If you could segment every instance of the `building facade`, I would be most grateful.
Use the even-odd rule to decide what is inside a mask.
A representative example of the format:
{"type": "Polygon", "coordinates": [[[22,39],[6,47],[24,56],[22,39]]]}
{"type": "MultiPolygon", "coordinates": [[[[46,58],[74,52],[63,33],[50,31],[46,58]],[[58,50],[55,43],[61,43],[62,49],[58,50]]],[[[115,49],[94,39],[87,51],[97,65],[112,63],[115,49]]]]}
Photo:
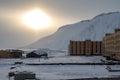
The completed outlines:
{"type": "Polygon", "coordinates": [[[106,34],[103,39],[103,54],[101,54],[109,59],[111,59],[120,60],[120,29],[115,29],[115,32],[110,34],[106,34]]]}
{"type": "Polygon", "coordinates": [[[22,58],[23,51],[21,50],[0,50],[0,58],[22,58]]]}
{"type": "Polygon", "coordinates": [[[4,50],[0,50],[0,58],[10,58],[10,54],[11,56],[10,52],[4,50]]]}
{"type": "Polygon", "coordinates": [[[100,55],[102,51],[102,42],[100,41],[96,41],[86,40],[84,41],[70,41],[69,47],[69,51],[70,55],[89,55],[87,56],[92,55],[100,55]]]}

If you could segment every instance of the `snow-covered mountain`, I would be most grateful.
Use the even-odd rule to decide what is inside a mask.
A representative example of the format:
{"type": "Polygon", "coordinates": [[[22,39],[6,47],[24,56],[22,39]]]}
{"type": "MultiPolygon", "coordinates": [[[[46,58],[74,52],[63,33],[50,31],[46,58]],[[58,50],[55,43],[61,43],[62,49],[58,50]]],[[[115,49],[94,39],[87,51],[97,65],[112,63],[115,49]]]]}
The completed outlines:
{"type": "Polygon", "coordinates": [[[97,16],[90,20],[86,20],[73,24],[63,26],[58,29],[55,33],[51,35],[41,39],[34,43],[30,45],[29,44],[29,48],[47,48],[59,50],[66,50],[68,49],[68,45],[70,40],[82,40],[82,41],[87,39],[96,40],[100,40],[98,41],[102,40],[102,39],[105,34],[105,33],[109,33],[113,32],[115,28],[120,28],[120,12],[110,12],[112,13],[107,13],[101,14],[97,16]]]}

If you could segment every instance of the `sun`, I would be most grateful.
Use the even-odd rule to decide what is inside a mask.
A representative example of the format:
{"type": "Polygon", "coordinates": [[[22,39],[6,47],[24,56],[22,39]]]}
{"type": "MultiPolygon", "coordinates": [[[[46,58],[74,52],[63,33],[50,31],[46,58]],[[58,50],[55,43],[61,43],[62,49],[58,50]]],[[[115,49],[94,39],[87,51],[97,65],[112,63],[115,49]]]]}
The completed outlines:
{"type": "Polygon", "coordinates": [[[42,11],[38,9],[34,9],[34,10],[29,11],[23,15],[23,23],[29,27],[36,30],[42,29],[46,28],[50,25],[51,21],[50,17],[42,11]]]}

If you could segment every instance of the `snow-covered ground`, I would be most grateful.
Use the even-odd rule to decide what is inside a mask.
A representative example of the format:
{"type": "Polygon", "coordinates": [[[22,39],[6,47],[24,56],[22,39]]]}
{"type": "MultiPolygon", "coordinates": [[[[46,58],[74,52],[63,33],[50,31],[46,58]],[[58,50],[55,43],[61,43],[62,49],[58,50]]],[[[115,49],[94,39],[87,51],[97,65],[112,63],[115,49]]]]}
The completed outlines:
{"type": "MultiPolygon", "coordinates": [[[[104,68],[106,68],[105,64],[104,66],[102,65],[103,66],[97,65],[96,66],[90,65],[34,65],[36,66],[30,65],[24,65],[20,68],[22,68],[22,70],[32,71],[32,72],[36,73],[36,77],[40,79],[41,80],[53,80],[66,79],[70,79],[85,78],[100,77],[111,77],[120,76],[120,72],[110,72],[104,68]]],[[[11,66],[14,66],[12,65],[0,65],[0,80],[8,80],[8,79],[7,75],[10,70],[9,70],[11,66]]]]}
{"type": "Polygon", "coordinates": [[[66,53],[49,53],[49,57],[48,55],[49,58],[48,59],[40,58],[32,58],[18,59],[0,59],[0,64],[14,64],[16,62],[31,63],[100,63],[102,58],[103,59],[105,58],[101,56],[70,56],[66,53]]]}
{"type": "Polygon", "coordinates": [[[80,57],[76,56],[78,57],[73,56],[75,57],[62,57],[50,58],[46,59],[42,58],[43,59],[35,58],[21,59],[0,59],[0,64],[14,64],[16,62],[30,63],[36,63],[34,64],[39,63],[37,64],[42,63],[100,63],[101,62],[100,59],[104,58],[100,56],[88,57],[83,57],[85,56],[80,57]]]}
{"type": "MultiPolygon", "coordinates": [[[[35,73],[36,73],[36,77],[40,79],[41,80],[50,80],[69,79],[84,78],[101,77],[111,77],[120,76],[120,72],[110,72],[106,69],[106,65],[28,65],[22,64],[22,66],[17,68],[18,72],[19,70],[22,71],[20,70],[27,71],[31,71],[35,73]]],[[[101,62],[100,59],[105,59],[101,56],[86,56],[88,57],[84,56],[68,56],[68,54],[66,53],[49,53],[49,57],[51,58],[47,59],[36,59],[32,58],[28,59],[0,59],[0,80],[8,80],[8,79],[7,75],[10,70],[10,67],[17,66],[19,65],[13,65],[14,63],[18,61],[18,62],[21,61],[25,63],[86,63],[101,62]]],[[[117,67],[120,67],[120,65],[117,65],[117,67]]],[[[116,65],[113,65],[113,67],[115,66],[116,68],[116,65]]]]}

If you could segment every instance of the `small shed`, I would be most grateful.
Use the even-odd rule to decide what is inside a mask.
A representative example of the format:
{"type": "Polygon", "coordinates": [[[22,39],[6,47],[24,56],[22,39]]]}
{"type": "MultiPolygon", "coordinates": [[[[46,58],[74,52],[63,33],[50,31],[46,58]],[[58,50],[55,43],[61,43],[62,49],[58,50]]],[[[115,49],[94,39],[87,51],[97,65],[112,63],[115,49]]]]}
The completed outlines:
{"type": "Polygon", "coordinates": [[[28,58],[37,58],[44,57],[48,57],[48,53],[44,51],[39,52],[35,51],[33,51],[29,53],[25,56],[28,58]]]}

